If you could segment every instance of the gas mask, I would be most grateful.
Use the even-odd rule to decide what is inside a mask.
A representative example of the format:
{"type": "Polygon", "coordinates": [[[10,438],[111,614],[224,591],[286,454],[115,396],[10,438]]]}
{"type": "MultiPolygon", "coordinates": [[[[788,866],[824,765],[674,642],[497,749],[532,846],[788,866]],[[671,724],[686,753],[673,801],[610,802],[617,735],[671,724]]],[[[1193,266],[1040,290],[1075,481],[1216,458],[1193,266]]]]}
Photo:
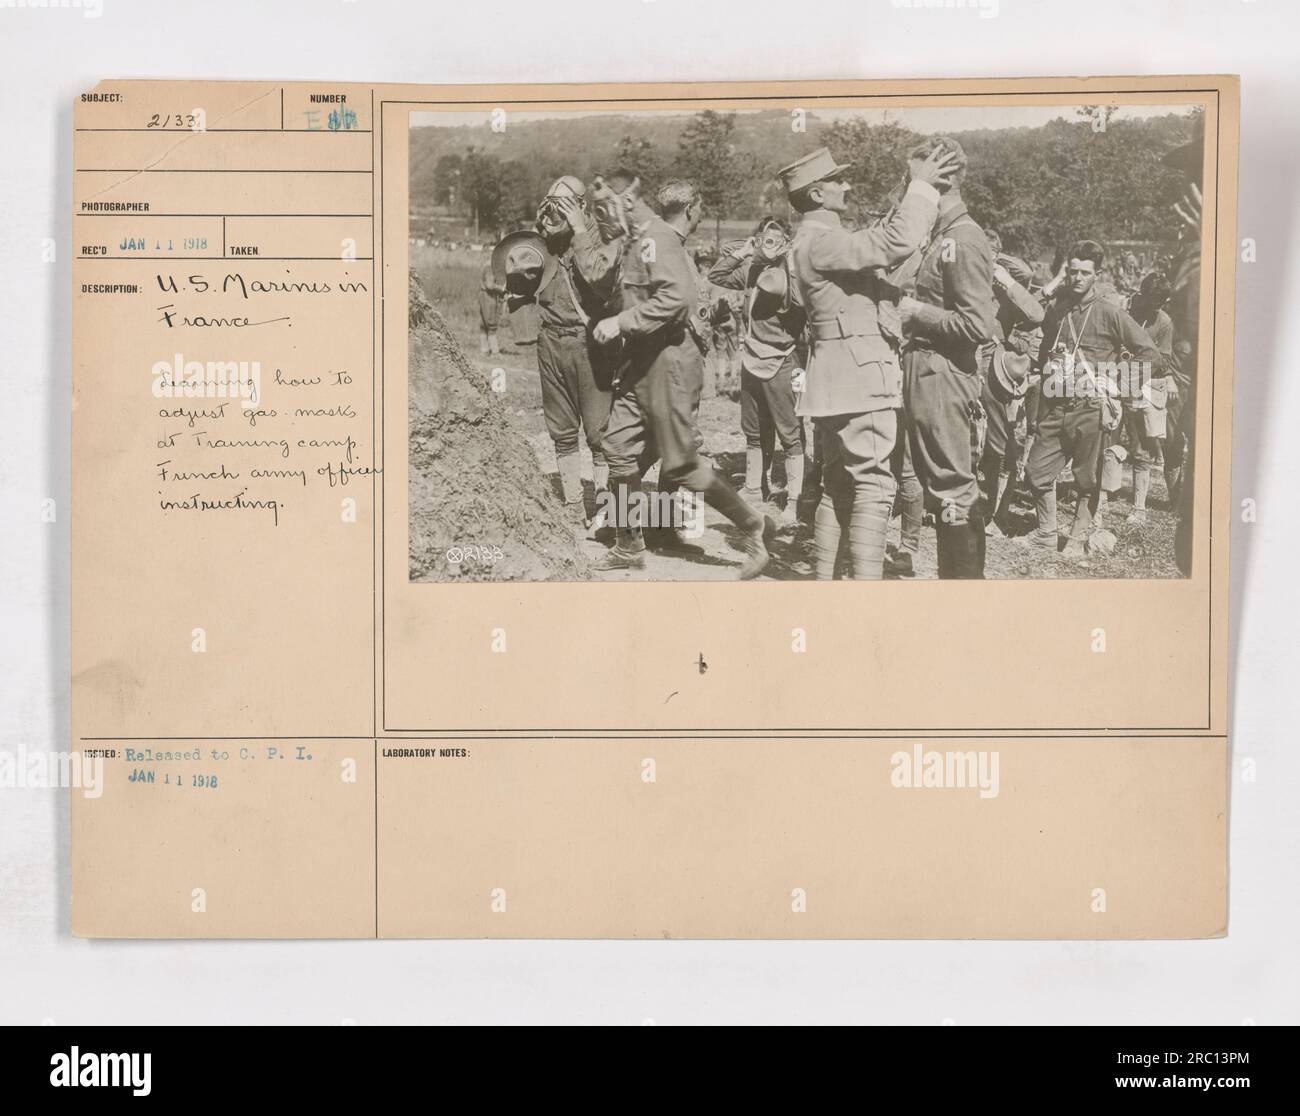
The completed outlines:
{"type": "Polygon", "coordinates": [[[592,213],[604,242],[609,243],[627,234],[629,230],[624,195],[616,193],[599,175],[593,182],[592,213]]]}
{"type": "Polygon", "coordinates": [[[789,247],[789,242],[782,230],[776,227],[769,226],[759,236],[756,241],[756,250],[763,260],[770,262],[775,262],[785,255],[789,247]]]}
{"type": "Polygon", "coordinates": [[[571,229],[559,203],[564,198],[573,199],[581,208],[585,202],[586,189],[580,180],[573,176],[567,175],[556,180],[550,187],[537,212],[537,225],[548,238],[562,235],[571,229]]]}

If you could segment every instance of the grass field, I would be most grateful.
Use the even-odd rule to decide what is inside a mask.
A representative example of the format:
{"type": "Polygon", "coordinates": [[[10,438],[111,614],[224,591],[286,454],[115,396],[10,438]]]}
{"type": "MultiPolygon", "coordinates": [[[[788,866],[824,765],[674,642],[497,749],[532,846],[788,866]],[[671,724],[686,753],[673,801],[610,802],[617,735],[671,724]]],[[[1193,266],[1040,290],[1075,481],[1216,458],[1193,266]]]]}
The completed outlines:
{"type": "MultiPolygon", "coordinates": [[[[1153,470],[1147,524],[1129,527],[1124,521],[1131,509],[1131,480],[1126,469],[1125,484],[1112,500],[1104,526],[1119,537],[1113,553],[1075,560],[1028,546],[1023,537],[1033,526],[1032,507],[1022,493],[1012,506],[1012,537],[988,539],[986,575],[991,578],[1169,578],[1179,576],[1173,557],[1174,518],[1159,469],[1153,470]]],[[[449,323],[468,358],[489,377],[493,368],[504,367],[511,419],[530,442],[543,469],[558,487],[553,449],[545,428],[534,347],[514,343],[504,314],[500,337],[502,354],[489,358],[479,354],[478,290],[481,271],[489,257],[486,252],[416,246],[411,248],[411,263],[430,298],[449,323]]],[[[699,555],[653,554],[645,571],[634,576],[655,580],[704,580],[732,578],[740,561],[735,531],[710,511],[704,536],[697,540],[699,555]]],[[[707,454],[736,487],[743,481],[745,442],[740,430],[739,402],[712,394],[707,384],[698,419],[707,454]]],[[[803,579],[812,577],[807,532],[802,530],[797,535],[783,534],[775,545],[771,576],[783,579],[803,579]]],[[[918,578],[936,577],[935,534],[927,526],[916,566],[918,578]]],[[[1061,484],[1059,500],[1060,529],[1067,530],[1076,503],[1069,484],[1061,484]]],[[[598,558],[606,548],[599,542],[587,539],[582,545],[590,558],[598,558]]],[[[590,478],[590,460],[584,445],[584,475],[590,478]]],[[[897,522],[890,531],[891,541],[898,541],[897,522]]]]}

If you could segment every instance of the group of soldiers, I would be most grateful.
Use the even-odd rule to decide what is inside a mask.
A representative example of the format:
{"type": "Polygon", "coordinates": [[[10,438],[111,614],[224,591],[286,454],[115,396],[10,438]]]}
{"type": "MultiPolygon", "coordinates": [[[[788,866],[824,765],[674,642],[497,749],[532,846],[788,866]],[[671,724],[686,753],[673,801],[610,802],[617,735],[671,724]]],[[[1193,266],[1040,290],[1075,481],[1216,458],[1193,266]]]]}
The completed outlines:
{"type": "Polygon", "coordinates": [[[1036,527],[1023,541],[1072,556],[1086,552],[1126,453],[1133,465],[1133,523],[1144,520],[1152,466],[1163,461],[1171,496],[1177,499],[1187,441],[1179,410],[1190,396],[1189,322],[1178,354],[1167,277],[1152,271],[1128,304],[1102,292],[1103,248],[1091,239],[1070,244],[1055,275],[1044,285],[971,216],[961,195],[967,159],[957,141],[938,136],[915,146],[885,215],[860,229],[847,227],[848,168],[821,147],[778,172],[798,225],[764,217],[748,239],[726,245],[705,274],[686,248],[701,219],[703,200],[690,181],[669,181],[648,204],[636,175],[621,169],[588,185],[570,175],[555,181],[539,209],[536,230],[512,233],[497,246],[484,278],[512,306],[536,306],[537,356],[547,429],[554,443],[563,498],[584,527],[611,543],[596,570],[644,569],[646,546],[685,546],[672,525],[653,530],[636,516],[644,475],[658,461],[658,491],[692,493],[732,522],[742,554],[741,579],[759,576],[778,532],[810,533],[816,578],[911,576],[927,509],[933,515],[940,578],[983,578],[986,540],[1007,526],[1011,483],[1019,474],[1034,503],[1036,527]],[[740,301],[741,428],[746,440],[745,482],[737,493],[703,456],[698,414],[717,301],[716,287],[740,301]],[[586,506],[580,471],[579,432],[592,451],[594,491],[619,512],[612,523],[586,506]],[[1057,524],[1056,487],[1065,469],[1072,469],[1077,508],[1063,544],[1057,524]],[[785,465],[784,502],[770,472],[778,439],[785,465]],[[898,545],[885,546],[896,503],[902,524],[898,545]]]}

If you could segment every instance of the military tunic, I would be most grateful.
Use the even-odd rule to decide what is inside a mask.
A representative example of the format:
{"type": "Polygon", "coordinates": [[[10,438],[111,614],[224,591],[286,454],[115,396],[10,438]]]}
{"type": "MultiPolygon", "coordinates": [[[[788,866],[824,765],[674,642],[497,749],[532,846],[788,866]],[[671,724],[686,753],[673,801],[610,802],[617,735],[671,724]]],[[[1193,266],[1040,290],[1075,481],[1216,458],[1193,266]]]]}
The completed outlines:
{"type": "Polygon", "coordinates": [[[979,497],[972,430],[982,391],[981,358],[996,329],[991,250],[982,229],[969,216],[962,202],[941,216],[917,272],[914,306],[905,323],[908,333],[905,360],[904,408],[908,425],[913,464],[931,505],[943,510],[945,524],[967,523],[979,497]]]}

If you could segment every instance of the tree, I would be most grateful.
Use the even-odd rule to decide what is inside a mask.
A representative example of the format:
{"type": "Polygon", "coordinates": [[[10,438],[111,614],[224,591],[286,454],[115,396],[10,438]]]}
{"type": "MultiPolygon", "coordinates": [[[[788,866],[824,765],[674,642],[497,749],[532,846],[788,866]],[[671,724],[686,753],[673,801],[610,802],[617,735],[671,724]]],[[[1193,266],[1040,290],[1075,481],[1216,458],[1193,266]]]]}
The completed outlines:
{"type": "Polygon", "coordinates": [[[1007,246],[1018,245],[1024,255],[1050,258],[1053,251],[1081,238],[1097,239],[1105,245],[1118,240],[1159,242],[1171,239],[1168,207],[1180,186],[1179,172],[1162,164],[1165,152],[1188,141],[1194,125],[1194,116],[1169,115],[1142,120],[1112,119],[1113,113],[1098,116],[1082,109],[1075,120],[1058,118],[1036,129],[1006,129],[957,134],[970,160],[962,193],[974,217],[984,226],[999,229],[1007,246]]]}
{"type": "Polygon", "coordinates": [[[850,165],[846,175],[853,188],[849,198],[856,203],[860,220],[867,220],[888,210],[892,200],[891,195],[902,182],[907,169],[906,153],[920,138],[916,133],[886,116],[881,124],[872,124],[860,117],[835,121],[823,128],[819,137],[821,143],[829,148],[836,161],[850,165]]]}
{"type": "MultiPolygon", "coordinates": [[[[772,177],[777,168],[820,144],[828,145],[855,187],[848,198],[862,219],[885,210],[904,175],[906,152],[920,137],[894,119],[848,114],[832,123],[808,117],[809,135],[791,132],[788,112],[706,113],[634,117],[603,114],[512,123],[508,145],[485,124],[468,128],[419,127],[411,130],[410,196],[416,209],[445,204],[490,229],[504,220],[528,219],[546,187],[562,172],[587,180],[621,162],[640,175],[647,195],[670,176],[688,177],[699,187],[712,220],[752,219],[762,212],[786,212],[772,177]],[[505,158],[527,170],[507,169],[505,158]]],[[[1177,230],[1169,211],[1185,186],[1181,171],[1163,164],[1164,154],[1190,141],[1197,129],[1196,112],[1177,111],[1140,118],[1064,105],[1058,118],[1036,126],[988,128],[951,133],[970,159],[962,191],[973,218],[986,227],[999,229],[1007,246],[1029,259],[1049,259],[1057,248],[1083,236],[1108,246],[1118,241],[1174,244],[1177,230]]]]}
{"type": "Polygon", "coordinates": [[[435,203],[453,208],[458,204],[459,199],[458,195],[463,161],[459,154],[449,153],[438,158],[433,169],[433,194],[435,203]]]}
{"type": "Polygon", "coordinates": [[[665,159],[650,139],[625,134],[617,145],[614,166],[628,170],[637,175],[641,181],[643,195],[652,196],[665,177],[665,159]]]}
{"type": "Polygon", "coordinates": [[[505,225],[532,226],[544,186],[538,187],[533,169],[518,160],[512,160],[500,165],[499,178],[501,197],[497,218],[505,225]]]}
{"type": "Polygon", "coordinates": [[[705,110],[691,120],[680,134],[677,168],[682,176],[692,181],[701,194],[705,210],[713,217],[715,224],[715,241],[721,245],[721,221],[735,210],[744,193],[751,185],[756,189],[761,185],[758,159],[752,152],[740,150],[733,140],[736,121],[735,114],[705,110]]]}
{"type": "Polygon", "coordinates": [[[467,149],[461,168],[462,197],[470,208],[476,239],[480,234],[481,225],[493,225],[498,219],[502,196],[500,159],[472,146],[467,149]]]}

